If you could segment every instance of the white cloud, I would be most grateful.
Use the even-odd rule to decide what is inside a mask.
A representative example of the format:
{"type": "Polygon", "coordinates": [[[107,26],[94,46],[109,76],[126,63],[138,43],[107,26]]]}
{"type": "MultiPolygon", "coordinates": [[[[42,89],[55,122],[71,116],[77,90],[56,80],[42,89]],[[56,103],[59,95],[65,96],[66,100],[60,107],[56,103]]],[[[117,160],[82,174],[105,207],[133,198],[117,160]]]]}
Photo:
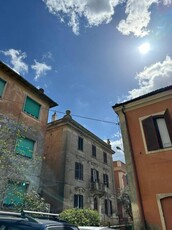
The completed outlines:
{"type": "Polygon", "coordinates": [[[126,3],[125,11],[127,18],[120,21],[117,28],[122,34],[126,35],[133,34],[138,37],[142,37],[146,35],[150,32],[148,28],[149,23],[151,19],[151,13],[150,9],[153,4],[163,4],[166,6],[172,5],[172,0],[42,0],[46,5],[50,13],[55,15],[60,18],[61,22],[65,22],[68,18],[68,25],[72,28],[73,32],[77,35],[79,34],[79,26],[81,17],[85,17],[89,27],[90,26],[97,26],[103,23],[109,23],[112,19],[112,17],[115,13],[115,7],[122,3],[126,3]]]}
{"type": "Polygon", "coordinates": [[[129,91],[129,96],[126,98],[129,99],[129,100],[145,94],[160,88],[165,87],[172,84],[172,59],[168,56],[166,56],[165,60],[161,63],[162,62],[158,62],[148,67],[145,67],[143,71],[137,74],[136,79],[138,80],[139,88],[129,91]]]}
{"type": "Polygon", "coordinates": [[[28,56],[25,55],[27,54],[23,52],[20,50],[10,49],[6,51],[0,51],[6,56],[10,56],[11,60],[12,61],[10,61],[13,66],[14,70],[19,73],[29,72],[28,71],[28,65],[22,60],[24,59],[28,56]]]}
{"type": "Polygon", "coordinates": [[[52,69],[51,66],[46,65],[48,64],[38,62],[35,60],[34,59],[35,64],[30,66],[32,67],[31,68],[35,70],[36,74],[35,78],[34,79],[34,80],[38,80],[42,75],[46,75],[46,72],[52,69]]]}
{"type": "Polygon", "coordinates": [[[57,16],[61,19],[61,22],[65,22],[67,17],[69,21],[68,24],[72,28],[73,32],[77,35],[79,34],[79,21],[80,17],[85,17],[88,23],[88,26],[97,26],[103,23],[109,23],[111,20],[114,13],[114,7],[122,0],[68,0],[41,0],[45,3],[49,10],[49,12],[57,16]]]}
{"type": "Polygon", "coordinates": [[[149,34],[148,26],[151,19],[151,13],[150,8],[154,3],[159,4],[163,4],[166,6],[168,6],[172,4],[172,0],[128,0],[126,6],[125,13],[129,16],[127,16],[126,20],[122,19],[117,27],[117,28],[122,34],[127,35],[131,34],[132,33],[137,37],[142,37],[149,34]]]}
{"type": "Polygon", "coordinates": [[[113,156],[113,161],[115,161],[119,160],[123,162],[125,162],[125,158],[123,148],[124,150],[123,145],[122,138],[119,139],[114,141],[111,141],[111,144],[112,148],[115,152],[115,154],[113,156]],[[119,147],[120,149],[117,148],[119,147]]]}

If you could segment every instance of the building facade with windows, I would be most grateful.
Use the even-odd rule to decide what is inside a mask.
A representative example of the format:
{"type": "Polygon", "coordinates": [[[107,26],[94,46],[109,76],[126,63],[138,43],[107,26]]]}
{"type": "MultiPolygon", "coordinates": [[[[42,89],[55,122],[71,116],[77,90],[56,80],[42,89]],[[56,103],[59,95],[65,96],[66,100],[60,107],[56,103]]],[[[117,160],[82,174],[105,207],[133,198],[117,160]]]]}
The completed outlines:
{"type": "Polygon", "coordinates": [[[23,193],[33,189],[37,191],[39,186],[42,161],[42,157],[44,152],[44,141],[48,116],[49,108],[53,107],[57,105],[54,101],[44,94],[42,89],[39,90],[27,81],[16,72],[2,62],[0,62],[0,176],[0,206],[5,208],[21,202],[21,200],[17,194],[18,193],[23,193]]]}
{"type": "Polygon", "coordinates": [[[114,178],[115,180],[115,193],[117,197],[117,206],[119,221],[119,223],[127,223],[129,219],[129,217],[122,203],[118,198],[118,197],[123,196],[121,195],[125,193],[124,192],[128,193],[127,184],[127,177],[126,164],[119,160],[115,161],[113,161],[114,178]]]}
{"type": "Polygon", "coordinates": [[[113,107],[114,111],[119,115],[120,122],[124,145],[128,182],[130,187],[132,206],[135,228],[139,230],[146,226],[150,229],[157,229],[170,230],[172,225],[171,213],[172,211],[172,185],[171,181],[172,177],[172,84],[170,86],[163,88],[123,103],[117,104],[113,107]]]}
{"type": "Polygon", "coordinates": [[[101,217],[102,222],[108,222],[112,223],[117,220],[115,219],[116,207],[116,201],[114,195],[114,182],[112,160],[112,155],[114,152],[111,148],[110,144],[103,141],[74,120],[71,118],[70,111],[66,111],[66,115],[62,118],[49,123],[47,127],[46,142],[44,161],[42,172],[42,187],[41,185],[42,195],[51,206],[51,211],[59,213],[68,208],[90,208],[98,211],[101,217]]]}

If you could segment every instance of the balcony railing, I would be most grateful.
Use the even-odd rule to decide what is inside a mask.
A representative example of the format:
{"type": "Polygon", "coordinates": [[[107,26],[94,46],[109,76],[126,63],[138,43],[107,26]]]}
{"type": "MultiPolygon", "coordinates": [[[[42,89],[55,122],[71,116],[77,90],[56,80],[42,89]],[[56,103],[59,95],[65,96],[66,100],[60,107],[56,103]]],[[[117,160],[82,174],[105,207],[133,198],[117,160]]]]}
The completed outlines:
{"type": "Polygon", "coordinates": [[[96,194],[100,195],[104,195],[105,192],[107,192],[107,188],[103,183],[97,182],[91,182],[90,185],[90,190],[96,194]]]}

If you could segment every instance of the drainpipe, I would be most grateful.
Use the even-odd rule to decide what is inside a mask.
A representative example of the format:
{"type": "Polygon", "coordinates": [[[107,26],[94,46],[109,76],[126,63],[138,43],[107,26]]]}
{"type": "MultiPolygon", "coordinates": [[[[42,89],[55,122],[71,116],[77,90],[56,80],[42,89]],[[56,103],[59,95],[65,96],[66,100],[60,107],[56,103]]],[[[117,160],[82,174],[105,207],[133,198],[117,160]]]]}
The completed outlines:
{"type": "Polygon", "coordinates": [[[138,199],[140,204],[141,210],[141,216],[143,220],[144,228],[147,229],[147,225],[145,220],[145,216],[144,212],[143,205],[141,197],[141,193],[140,189],[139,184],[138,176],[136,172],[136,165],[135,160],[133,154],[133,150],[131,142],[131,139],[129,134],[128,121],[125,111],[125,107],[123,104],[122,109],[123,110],[121,110],[124,116],[126,125],[127,133],[129,144],[131,154],[131,158],[133,163],[133,167],[136,183],[138,194],[138,199]]]}

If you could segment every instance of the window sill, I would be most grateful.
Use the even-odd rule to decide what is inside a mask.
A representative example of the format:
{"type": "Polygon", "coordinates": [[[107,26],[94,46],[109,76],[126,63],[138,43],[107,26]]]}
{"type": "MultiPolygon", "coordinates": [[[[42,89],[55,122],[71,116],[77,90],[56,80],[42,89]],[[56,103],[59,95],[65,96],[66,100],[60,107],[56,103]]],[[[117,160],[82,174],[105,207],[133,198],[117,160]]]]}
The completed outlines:
{"type": "Polygon", "coordinates": [[[164,152],[172,151],[172,145],[171,147],[159,149],[150,151],[147,150],[146,153],[147,154],[159,153],[164,152]]]}

